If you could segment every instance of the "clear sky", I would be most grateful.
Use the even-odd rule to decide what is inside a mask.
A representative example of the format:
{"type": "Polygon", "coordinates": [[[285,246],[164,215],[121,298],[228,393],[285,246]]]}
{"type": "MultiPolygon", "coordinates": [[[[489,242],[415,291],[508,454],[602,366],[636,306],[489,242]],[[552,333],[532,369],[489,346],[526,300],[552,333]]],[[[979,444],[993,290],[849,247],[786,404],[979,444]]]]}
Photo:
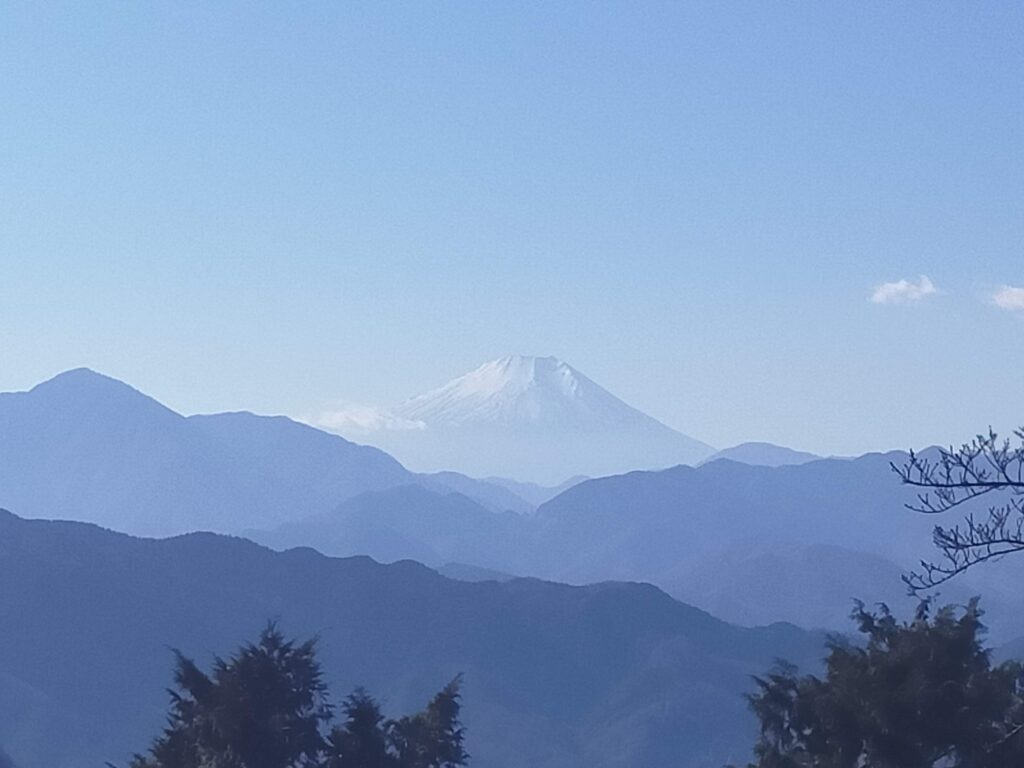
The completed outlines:
{"type": "Polygon", "coordinates": [[[1024,4],[1017,2],[866,2],[365,3],[4,3],[0,8],[0,390],[23,389],[66,368],[86,365],[123,379],[185,413],[231,409],[302,415],[333,401],[391,404],[507,353],[558,355],[635,406],[718,447],[753,438],[837,454],[959,440],[984,427],[1024,424],[1024,290],[1024,221],[1024,4]]]}

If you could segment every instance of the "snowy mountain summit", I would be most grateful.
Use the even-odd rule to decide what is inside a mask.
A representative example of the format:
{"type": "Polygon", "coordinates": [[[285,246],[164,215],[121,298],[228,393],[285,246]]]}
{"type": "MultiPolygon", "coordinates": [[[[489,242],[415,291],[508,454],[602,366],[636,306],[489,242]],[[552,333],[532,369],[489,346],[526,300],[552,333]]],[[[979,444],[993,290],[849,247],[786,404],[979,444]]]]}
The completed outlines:
{"type": "Polygon", "coordinates": [[[662,426],[654,420],[623,402],[568,364],[554,357],[538,357],[511,355],[485,364],[439,388],[409,400],[394,410],[403,419],[422,423],[428,427],[481,424],[557,429],[598,430],[638,423],[662,426]]]}
{"type": "Polygon", "coordinates": [[[629,405],[568,364],[556,358],[513,355],[489,362],[441,387],[405,401],[390,411],[381,423],[415,425],[415,429],[381,429],[352,436],[386,450],[409,467],[423,472],[450,469],[481,477],[498,476],[554,485],[573,475],[595,476],[699,462],[713,453],[714,449],[665,425],[629,405]]]}

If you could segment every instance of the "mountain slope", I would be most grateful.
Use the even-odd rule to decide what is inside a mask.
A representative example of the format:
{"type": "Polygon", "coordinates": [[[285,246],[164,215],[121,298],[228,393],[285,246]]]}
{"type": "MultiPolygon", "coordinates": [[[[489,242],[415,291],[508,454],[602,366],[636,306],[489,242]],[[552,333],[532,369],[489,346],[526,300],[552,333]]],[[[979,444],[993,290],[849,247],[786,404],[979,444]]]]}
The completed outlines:
{"type": "Polygon", "coordinates": [[[523,524],[525,518],[515,513],[495,513],[463,494],[430,490],[420,486],[408,485],[380,491],[364,493],[343,502],[332,512],[299,521],[287,523],[271,531],[246,531],[247,537],[278,549],[312,545],[319,551],[332,556],[368,555],[381,562],[411,559],[435,568],[450,562],[508,561],[515,558],[528,530],[523,524]]]}
{"type": "MultiPolygon", "coordinates": [[[[516,564],[474,563],[499,570],[579,583],[608,578],[651,581],[675,596],[711,611],[724,611],[734,620],[757,622],[768,616],[784,616],[804,626],[826,625],[837,630],[851,599],[886,600],[897,610],[910,611],[916,602],[907,596],[898,575],[937,555],[931,542],[935,517],[912,512],[904,506],[917,498],[914,489],[901,485],[889,466],[905,462],[906,454],[895,452],[848,459],[824,459],[795,466],[765,467],[720,460],[696,468],[680,467],[658,472],[639,472],[581,483],[540,507],[533,518],[538,526],[528,550],[531,561],[516,564]],[[755,596],[765,595],[763,606],[755,596]]],[[[941,590],[944,599],[960,600],[981,593],[990,611],[986,621],[994,634],[1003,637],[1024,632],[1013,587],[1024,572],[1024,558],[1008,558],[1003,562],[975,570],[941,590]]],[[[985,497],[959,511],[983,515],[999,499],[985,497]]],[[[941,521],[947,525],[960,518],[959,514],[941,521]]]]}
{"type": "Polygon", "coordinates": [[[215,443],[192,429],[186,419],[124,384],[81,368],[58,376],[24,393],[0,394],[0,504],[19,508],[29,515],[47,515],[57,508],[70,517],[143,532],[170,532],[197,525],[223,529],[231,526],[238,510],[245,509],[250,520],[273,521],[270,510],[286,498],[278,484],[245,466],[229,463],[215,443]]]}
{"type": "Polygon", "coordinates": [[[521,514],[533,513],[540,502],[535,494],[529,493],[529,489],[521,493],[521,488],[514,484],[503,483],[490,478],[479,480],[449,470],[435,473],[416,475],[416,483],[425,488],[444,493],[458,493],[466,496],[495,512],[511,511],[521,514]]]}
{"type": "Polygon", "coordinates": [[[751,465],[776,467],[803,464],[823,458],[814,454],[763,442],[747,442],[716,452],[701,463],[707,463],[721,459],[726,459],[751,465]]]}
{"type": "Polygon", "coordinates": [[[750,685],[749,675],[767,668],[777,656],[812,665],[822,652],[821,637],[781,625],[748,631],[725,624],[644,584],[607,584],[578,588],[532,580],[468,583],[453,581],[411,562],[382,567],[366,558],[330,559],[305,549],[276,553],[240,539],[198,533],[169,540],[140,540],[81,524],[27,521],[0,511],[0,617],[11,617],[0,634],[0,740],[22,768],[77,768],[110,762],[121,764],[162,728],[172,661],[169,647],[177,648],[204,664],[254,635],[269,618],[277,618],[289,633],[317,636],[327,679],[337,699],[361,683],[385,701],[390,715],[413,708],[457,672],[464,672],[468,746],[476,764],[500,768],[603,768],[719,765],[746,756],[756,728],[741,695],[750,685]]]}
{"type": "Polygon", "coordinates": [[[487,423],[518,427],[533,426],[541,430],[568,429],[587,431],[641,424],[652,429],[668,429],[650,417],[626,404],[569,365],[553,357],[533,357],[513,355],[485,364],[437,389],[406,401],[395,409],[396,415],[410,421],[421,422],[429,427],[487,423]]]}
{"type": "Polygon", "coordinates": [[[712,447],[672,429],[623,402],[565,362],[552,357],[509,356],[483,365],[442,387],[406,401],[394,409],[391,421],[417,425],[417,429],[395,430],[383,429],[364,434],[367,441],[388,450],[409,466],[425,472],[449,468],[474,476],[510,476],[535,483],[557,484],[574,475],[603,475],[643,468],[659,468],[684,463],[695,463],[713,453],[712,447]]]}
{"type": "Polygon", "coordinates": [[[534,483],[524,482],[502,477],[488,477],[483,479],[487,482],[507,489],[536,507],[546,502],[572,487],[590,478],[580,475],[572,477],[557,485],[551,486],[545,486],[534,483]]]}
{"type": "MultiPolygon", "coordinates": [[[[904,504],[915,497],[912,490],[901,485],[890,469],[890,463],[903,461],[904,454],[869,454],[854,460],[822,460],[795,466],[765,467],[720,460],[696,468],[678,467],[658,472],[638,472],[583,482],[541,506],[536,515],[544,526],[544,539],[562,541],[573,538],[578,553],[588,552],[588,566],[632,570],[674,567],[684,557],[753,542],[763,545],[794,540],[843,546],[883,556],[909,565],[930,551],[932,520],[904,509],[904,504]]],[[[591,578],[582,572],[573,578],[591,578]]]]}
{"type": "MultiPolygon", "coordinates": [[[[500,516],[455,495],[384,491],[342,504],[335,513],[259,535],[262,542],[278,547],[308,544],[331,554],[350,554],[362,548],[386,560],[416,557],[434,566],[452,562],[497,572],[579,583],[613,579],[647,581],[688,602],[739,623],[756,624],[782,617],[800,625],[844,629],[852,598],[889,601],[896,609],[913,609],[899,576],[932,554],[931,534],[935,519],[905,510],[904,503],[914,498],[913,490],[901,486],[888,464],[904,460],[902,453],[868,455],[857,459],[825,459],[796,466],[765,467],[720,460],[696,468],[680,467],[654,472],[639,472],[581,482],[539,507],[536,514],[500,516]]],[[[1024,634],[1012,591],[1014,562],[998,565],[1003,578],[986,579],[997,567],[981,569],[942,591],[950,599],[963,600],[976,592],[985,595],[995,635],[1024,634]]]]}
{"type": "MultiPolygon", "coordinates": [[[[666,572],[659,579],[664,589],[678,599],[699,605],[719,618],[742,625],[755,626],[777,621],[789,621],[805,627],[842,630],[850,627],[849,617],[856,598],[871,604],[883,602],[902,614],[908,614],[914,605],[901,578],[906,569],[881,556],[834,545],[788,542],[707,552],[666,572]]],[[[998,626],[1018,612],[1008,603],[992,599],[985,591],[984,605],[998,626]]],[[[960,580],[942,589],[942,602],[966,603],[976,592],[960,580]]]]}
{"type": "Polygon", "coordinates": [[[138,534],[164,535],[198,529],[230,532],[253,527],[267,527],[331,510],[341,501],[364,492],[417,483],[442,490],[456,484],[463,493],[480,496],[488,506],[526,511],[532,507],[503,488],[455,475],[419,478],[379,449],[360,445],[285,418],[238,413],[185,417],[123,383],[84,368],[64,373],[25,392],[0,394],[0,505],[17,509],[27,516],[47,517],[57,510],[68,517],[138,534]]]}
{"type": "Polygon", "coordinates": [[[382,489],[410,481],[409,473],[399,462],[378,449],[359,445],[280,416],[270,417],[244,412],[189,416],[187,422],[216,444],[226,453],[253,467],[261,476],[270,477],[310,496],[310,503],[318,508],[335,504],[354,493],[382,489]]]}

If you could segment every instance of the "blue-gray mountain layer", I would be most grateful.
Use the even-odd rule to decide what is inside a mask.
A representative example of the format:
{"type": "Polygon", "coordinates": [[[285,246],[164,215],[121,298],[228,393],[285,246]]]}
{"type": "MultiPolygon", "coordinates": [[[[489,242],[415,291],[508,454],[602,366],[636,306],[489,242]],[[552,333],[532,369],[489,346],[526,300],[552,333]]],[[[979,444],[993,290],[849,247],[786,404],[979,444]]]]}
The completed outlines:
{"type": "Polygon", "coordinates": [[[468,746],[476,765],[492,768],[694,768],[745,759],[756,728],[741,696],[750,686],[750,677],[783,657],[811,666],[822,653],[822,637],[784,625],[749,630],[728,625],[647,585],[618,583],[574,587],[526,579],[470,583],[453,581],[410,561],[383,567],[367,558],[331,559],[305,548],[279,554],[241,539],[199,533],[166,540],[137,539],[84,524],[25,520],[0,511],[0,740],[20,768],[86,768],[110,762],[121,765],[163,727],[174,647],[206,664],[253,636],[272,618],[292,635],[317,635],[327,680],[338,700],[359,684],[384,699],[389,714],[412,710],[454,675],[463,672],[468,746]]]}

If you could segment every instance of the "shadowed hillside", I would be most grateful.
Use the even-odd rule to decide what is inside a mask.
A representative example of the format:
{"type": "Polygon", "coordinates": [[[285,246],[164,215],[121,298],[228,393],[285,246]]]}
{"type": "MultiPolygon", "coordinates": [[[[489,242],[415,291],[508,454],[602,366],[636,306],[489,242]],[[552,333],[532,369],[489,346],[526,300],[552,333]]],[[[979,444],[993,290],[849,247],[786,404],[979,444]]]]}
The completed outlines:
{"type": "MultiPolygon", "coordinates": [[[[682,466],[658,472],[638,472],[580,482],[541,506],[534,516],[497,515],[464,496],[431,492],[419,488],[387,489],[343,502],[333,512],[252,536],[273,547],[309,545],[334,555],[365,553],[386,561],[410,557],[437,567],[453,562],[505,573],[536,576],[576,584],[610,579],[650,581],[680,599],[737,623],[756,625],[782,618],[804,626],[843,629],[854,597],[886,601],[897,608],[913,609],[900,575],[930,553],[932,520],[902,507],[915,496],[891,472],[889,463],[903,461],[904,453],[869,454],[856,459],[825,459],[796,466],[766,467],[721,460],[696,468],[682,466]]],[[[1005,587],[987,580],[991,569],[944,589],[946,599],[964,601],[983,587],[994,635],[1009,638],[1024,632],[1005,587]]]]}
{"type": "Polygon", "coordinates": [[[646,585],[611,583],[579,588],[531,580],[472,583],[453,581],[410,561],[384,567],[366,558],[331,559],[304,548],[279,554],[242,540],[201,533],[162,541],[136,539],[83,524],[29,521],[4,513],[0,517],[0,616],[17,617],[0,636],[0,740],[22,768],[93,766],[108,760],[119,762],[159,729],[165,709],[171,646],[201,661],[214,651],[239,644],[272,617],[296,635],[319,634],[321,654],[332,690],[345,691],[362,684],[381,695],[389,709],[410,709],[460,671],[464,673],[468,747],[477,764],[491,766],[698,766],[744,755],[754,726],[742,699],[750,675],[781,656],[811,663],[821,653],[821,638],[786,625],[750,630],[727,625],[646,585]]]}

